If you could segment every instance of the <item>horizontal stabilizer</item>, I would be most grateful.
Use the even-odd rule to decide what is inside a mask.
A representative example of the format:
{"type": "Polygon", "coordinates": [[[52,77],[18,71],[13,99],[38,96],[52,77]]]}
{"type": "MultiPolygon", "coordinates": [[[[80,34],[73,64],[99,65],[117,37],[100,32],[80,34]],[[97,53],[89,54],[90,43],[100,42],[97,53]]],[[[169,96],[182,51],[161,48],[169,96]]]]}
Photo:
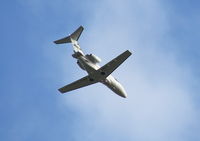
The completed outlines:
{"type": "Polygon", "coordinates": [[[71,43],[72,41],[73,40],[78,41],[79,38],[84,28],[81,26],[77,29],[77,30],[70,35],[61,39],[54,41],[55,45],[56,44],[71,43]]]}
{"type": "Polygon", "coordinates": [[[55,44],[60,44],[67,43],[71,43],[70,35],[69,37],[68,35],[67,37],[54,41],[55,44]]]}

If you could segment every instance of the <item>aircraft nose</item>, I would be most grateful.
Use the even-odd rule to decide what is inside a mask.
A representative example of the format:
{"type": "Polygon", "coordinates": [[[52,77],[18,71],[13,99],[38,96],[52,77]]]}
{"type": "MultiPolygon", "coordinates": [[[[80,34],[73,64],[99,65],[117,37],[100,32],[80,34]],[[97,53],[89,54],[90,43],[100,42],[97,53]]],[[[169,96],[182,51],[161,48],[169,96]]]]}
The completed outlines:
{"type": "Polygon", "coordinates": [[[127,94],[124,88],[121,86],[120,91],[119,89],[120,95],[121,97],[126,98],[127,98],[127,94]]]}
{"type": "Polygon", "coordinates": [[[124,90],[121,94],[123,94],[121,96],[125,98],[127,98],[127,94],[124,90]]]}

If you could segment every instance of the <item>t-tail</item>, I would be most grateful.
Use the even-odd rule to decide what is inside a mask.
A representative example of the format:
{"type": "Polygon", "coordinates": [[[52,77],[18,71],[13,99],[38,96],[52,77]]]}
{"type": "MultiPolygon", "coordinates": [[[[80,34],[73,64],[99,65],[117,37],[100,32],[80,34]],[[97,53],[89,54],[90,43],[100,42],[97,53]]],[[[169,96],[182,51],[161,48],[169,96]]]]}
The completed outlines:
{"type": "Polygon", "coordinates": [[[79,38],[84,28],[81,26],[77,29],[77,30],[70,35],[61,39],[54,41],[54,43],[59,44],[69,43],[73,43],[74,41],[78,41],[79,38]]]}
{"type": "Polygon", "coordinates": [[[79,28],[70,35],[61,39],[54,41],[55,44],[61,44],[68,43],[72,43],[75,54],[76,53],[78,52],[82,54],[84,53],[82,52],[80,47],[77,41],[78,41],[79,38],[81,34],[84,29],[81,25],[79,28]]]}

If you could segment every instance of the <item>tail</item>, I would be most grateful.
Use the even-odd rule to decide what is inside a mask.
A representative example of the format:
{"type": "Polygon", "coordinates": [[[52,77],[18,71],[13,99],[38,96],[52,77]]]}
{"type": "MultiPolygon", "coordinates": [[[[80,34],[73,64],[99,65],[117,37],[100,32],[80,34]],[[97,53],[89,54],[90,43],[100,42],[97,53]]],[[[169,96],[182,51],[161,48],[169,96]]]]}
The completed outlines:
{"type": "Polygon", "coordinates": [[[78,41],[79,38],[84,28],[81,26],[77,29],[77,30],[70,35],[61,39],[54,41],[55,44],[72,43],[74,41],[78,41]]]}

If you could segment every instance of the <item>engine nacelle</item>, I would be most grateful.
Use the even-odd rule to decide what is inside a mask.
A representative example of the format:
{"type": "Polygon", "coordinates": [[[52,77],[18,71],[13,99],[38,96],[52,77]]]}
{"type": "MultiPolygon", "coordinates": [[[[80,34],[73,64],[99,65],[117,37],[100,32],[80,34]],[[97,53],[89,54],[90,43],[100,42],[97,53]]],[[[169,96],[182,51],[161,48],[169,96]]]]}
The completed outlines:
{"type": "Polygon", "coordinates": [[[101,59],[95,55],[93,54],[87,54],[86,56],[91,62],[96,63],[100,63],[101,61],[101,59]]]}
{"type": "Polygon", "coordinates": [[[85,69],[79,61],[77,61],[77,63],[81,69],[85,70],[85,69]]]}

